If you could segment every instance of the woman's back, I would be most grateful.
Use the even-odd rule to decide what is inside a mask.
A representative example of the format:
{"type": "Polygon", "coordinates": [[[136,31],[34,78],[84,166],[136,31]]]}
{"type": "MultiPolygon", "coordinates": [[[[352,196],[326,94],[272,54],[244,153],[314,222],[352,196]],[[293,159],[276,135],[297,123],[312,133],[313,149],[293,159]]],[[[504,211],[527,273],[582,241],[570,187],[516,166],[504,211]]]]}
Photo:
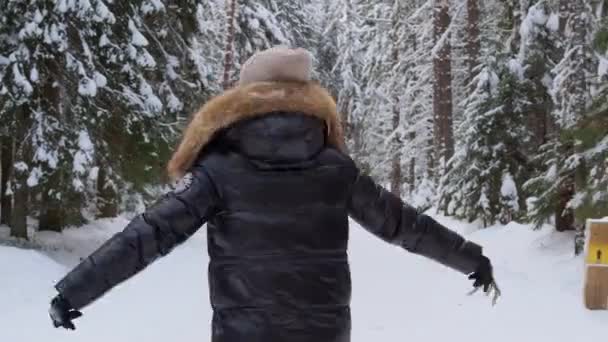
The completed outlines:
{"type": "Polygon", "coordinates": [[[325,146],[323,121],[295,113],[276,113],[264,117],[246,121],[222,133],[195,165],[205,170],[215,187],[220,204],[215,215],[208,223],[210,299],[215,310],[214,335],[216,341],[281,341],[288,336],[290,341],[306,341],[324,336],[323,341],[347,341],[350,328],[349,304],[351,291],[350,274],[347,259],[348,221],[348,203],[349,195],[357,170],[350,159],[336,150],[325,146]],[[264,324],[242,324],[245,322],[264,322],[264,324]]]}

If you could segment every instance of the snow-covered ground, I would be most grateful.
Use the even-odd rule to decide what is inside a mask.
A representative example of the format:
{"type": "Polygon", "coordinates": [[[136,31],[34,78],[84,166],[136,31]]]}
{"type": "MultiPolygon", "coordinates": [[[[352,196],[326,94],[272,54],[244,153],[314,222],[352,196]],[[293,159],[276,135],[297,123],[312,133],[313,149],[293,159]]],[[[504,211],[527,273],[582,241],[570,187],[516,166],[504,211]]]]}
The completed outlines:
{"type": "MultiPolygon", "coordinates": [[[[605,339],[608,313],[588,311],[583,307],[582,296],[583,259],[572,255],[572,236],[552,232],[550,228],[533,232],[528,226],[513,224],[477,231],[470,226],[439,216],[438,220],[484,246],[496,267],[496,276],[504,296],[495,308],[490,305],[490,299],[480,294],[469,296],[470,282],[464,277],[436,264],[386,244],[353,223],[350,247],[353,284],[353,342],[381,341],[386,342],[504,341],[565,342],[605,339]]],[[[84,316],[76,321],[77,331],[53,329],[47,315],[48,302],[54,294],[52,286],[72,266],[114,231],[122,229],[127,220],[119,219],[99,221],[82,229],[67,231],[62,238],[49,234],[36,236],[35,243],[48,247],[45,253],[11,247],[0,247],[0,340],[10,342],[132,342],[136,341],[159,342],[173,341],[196,342],[209,341],[211,312],[209,308],[206,273],[207,259],[204,229],[172,253],[84,310],[84,316]]]]}

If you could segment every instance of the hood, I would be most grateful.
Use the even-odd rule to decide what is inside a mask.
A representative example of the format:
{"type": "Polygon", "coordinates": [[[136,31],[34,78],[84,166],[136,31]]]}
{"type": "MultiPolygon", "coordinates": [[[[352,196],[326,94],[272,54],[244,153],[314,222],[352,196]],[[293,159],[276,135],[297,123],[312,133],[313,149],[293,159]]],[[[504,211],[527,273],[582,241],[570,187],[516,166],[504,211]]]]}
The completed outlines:
{"type": "Polygon", "coordinates": [[[167,167],[169,175],[172,179],[177,179],[184,175],[194,163],[202,149],[211,142],[216,133],[244,120],[274,114],[278,112],[312,116],[325,121],[327,144],[340,150],[344,151],[344,140],[340,121],[335,102],[327,90],[313,82],[258,82],[230,89],[207,102],[199,111],[194,114],[185,130],[182,138],[167,167]]]}
{"type": "Polygon", "coordinates": [[[238,122],[221,133],[214,139],[219,145],[242,154],[252,161],[259,161],[272,164],[292,164],[310,160],[325,148],[326,131],[324,122],[313,116],[304,114],[287,112],[276,112],[270,114],[238,122]]]}

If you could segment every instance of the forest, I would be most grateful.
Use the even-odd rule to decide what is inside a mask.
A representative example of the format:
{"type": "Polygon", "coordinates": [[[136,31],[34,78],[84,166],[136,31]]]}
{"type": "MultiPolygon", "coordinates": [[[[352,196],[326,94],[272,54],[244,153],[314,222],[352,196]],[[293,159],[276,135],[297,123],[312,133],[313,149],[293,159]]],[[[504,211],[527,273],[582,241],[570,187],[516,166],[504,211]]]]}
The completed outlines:
{"type": "Polygon", "coordinates": [[[207,100],[233,85],[242,63],[255,52],[277,45],[306,48],[315,56],[315,78],[331,91],[337,102],[346,134],[349,153],[362,169],[422,212],[432,207],[445,214],[486,227],[498,223],[521,222],[554,225],[557,231],[583,230],[585,219],[608,216],[608,3],[604,0],[346,0],[324,1],[269,0],[0,0],[0,223],[9,226],[13,237],[27,240],[32,231],[58,231],[102,218],[140,210],[170,189],[165,166],[190,116],[207,100]]]}

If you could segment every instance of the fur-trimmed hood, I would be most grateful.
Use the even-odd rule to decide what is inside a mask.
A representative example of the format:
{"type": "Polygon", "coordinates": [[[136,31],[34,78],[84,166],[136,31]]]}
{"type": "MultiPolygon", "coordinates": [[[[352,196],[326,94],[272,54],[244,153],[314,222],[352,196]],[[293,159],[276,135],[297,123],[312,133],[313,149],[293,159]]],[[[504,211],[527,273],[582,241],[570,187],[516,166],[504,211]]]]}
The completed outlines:
{"type": "Polygon", "coordinates": [[[242,86],[238,86],[223,93],[207,102],[199,111],[195,113],[185,131],[181,142],[172,157],[168,165],[168,172],[171,179],[176,179],[184,175],[195,161],[200,152],[213,138],[217,132],[245,119],[280,111],[307,114],[326,121],[328,144],[340,150],[344,150],[344,139],[341,125],[335,102],[327,90],[313,82],[258,82],[242,86]]]}

